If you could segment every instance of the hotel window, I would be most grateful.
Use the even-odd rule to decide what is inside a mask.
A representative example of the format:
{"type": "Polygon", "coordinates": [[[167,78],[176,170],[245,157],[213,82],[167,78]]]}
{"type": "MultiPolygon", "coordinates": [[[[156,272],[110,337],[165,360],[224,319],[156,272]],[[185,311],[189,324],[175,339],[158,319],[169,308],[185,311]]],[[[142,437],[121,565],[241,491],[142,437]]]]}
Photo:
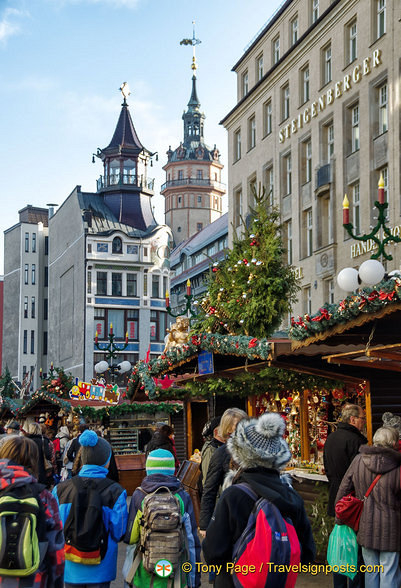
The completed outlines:
{"type": "MultiPolygon", "coordinates": [[[[327,193],[322,194],[317,198],[316,221],[316,243],[318,248],[326,246],[332,242],[332,222],[331,217],[330,196],[328,191],[327,193]]],[[[310,223],[307,218],[307,224],[309,224],[309,228],[312,229],[312,213],[310,210],[310,223]]],[[[312,243],[310,243],[310,256],[313,252],[312,243]]]]}
{"type": "Polygon", "coordinates": [[[353,223],[355,234],[359,235],[361,231],[360,224],[360,186],[359,182],[351,186],[352,203],[353,219],[353,223]]]}
{"type": "Polygon", "coordinates": [[[197,230],[198,232],[202,230],[203,228],[203,223],[197,223],[197,230]]]}
{"type": "Polygon", "coordinates": [[[157,311],[151,311],[150,330],[150,341],[156,341],[160,340],[160,335],[159,312],[157,311]]]}
{"type": "Polygon", "coordinates": [[[268,205],[271,207],[273,206],[274,194],[273,195],[274,186],[274,182],[273,167],[271,164],[269,167],[265,167],[264,170],[264,185],[266,192],[268,205]]]}
{"type": "Polygon", "coordinates": [[[25,264],[24,267],[24,284],[26,285],[28,284],[29,276],[29,264],[25,264]]]}
{"type": "Polygon", "coordinates": [[[277,63],[279,61],[280,57],[280,40],[279,36],[272,41],[273,49],[272,53],[273,57],[273,65],[277,63]]]}
{"type": "Polygon", "coordinates": [[[386,0],[376,0],[376,11],[377,19],[376,23],[377,29],[376,34],[378,39],[386,33],[386,0]]]}
{"type": "Polygon", "coordinates": [[[43,314],[43,320],[48,320],[48,299],[46,298],[44,299],[43,314]]]}
{"type": "Polygon", "coordinates": [[[203,170],[197,170],[197,179],[203,179],[203,170]]]}
{"type": "Polygon", "coordinates": [[[112,276],[112,296],[122,296],[122,274],[120,273],[114,273],[113,271],[112,276]]]}
{"type": "Polygon", "coordinates": [[[234,134],[234,161],[238,161],[241,157],[241,130],[237,130],[234,134]]]}
{"type": "Polygon", "coordinates": [[[334,153],[334,126],[332,122],[331,124],[327,125],[326,130],[327,128],[327,160],[329,163],[334,153]]]}
{"type": "Polygon", "coordinates": [[[239,188],[234,192],[234,216],[233,220],[234,224],[234,228],[239,227],[241,224],[242,210],[242,190],[243,189],[239,188]]]}
{"type": "Polygon", "coordinates": [[[308,257],[312,255],[313,251],[313,223],[312,210],[310,209],[304,213],[305,217],[306,244],[306,256],[308,257]]]}
{"type": "Polygon", "coordinates": [[[311,287],[309,286],[305,288],[304,289],[304,312],[308,314],[312,314],[312,304],[311,287]]]}
{"type": "Polygon", "coordinates": [[[288,195],[291,194],[292,188],[292,168],[291,153],[289,153],[289,154],[283,157],[284,187],[284,195],[288,195]]]}
{"type": "Polygon", "coordinates": [[[290,33],[291,45],[293,45],[297,42],[298,38],[298,15],[291,20],[290,25],[290,33]]]}
{"type": "Polygon", "coordinates": [[[160,277],[161,276],[152,274],[152,298],[160,298],[160,277]]]}
{"type": "Polygon", "coordinates": [[[48,246],[49,242],[48,236],[45,236],[44,243],[44,253],[47,257],[49,248],[48,246]]]}
{"type": "Polygon", "coordinates": [[[44,287],[48,287],[48,266],[45,266],[44,269],[44,287]]]}
{"type": "Polygon", "coordinates": [[[49,332],[45,331],[43,333],[43,355],[47,355],[48,353],[48,333],[49,332]]]}
{"type": "Polygon", "coordinates": [[[312,144],[310,139],[302,143],[302,151],[303,159],[301,167],[303,174],[302,183],[304,184],[310,182],[312,179],[312,144]]]}
{"type": "Polygon", "coordinates": [[[271,100],[269,100],[263,104],[263,135],[266,136],[272,133],[272,104],[271,100]]]}
{"type": "Polygon", "coordinates": [[[35,318],[36,310],[35,296],[31,297],[31,318],[35,318]]]}
{"type": "Polygon", "coordinates": [[[31,330],[31,338],[30,353],[33,354],[35,353],[35,334],[34,330],[31,330]]]}
{"type": "Polygon", "coordinates": [[[319,0],[310,0],[311,2],[311,23],[313,24],[319,17],[319,0]]]}
{"type": "Polygon", "coordinates": [[[31,273],[31,281],[32,285],[35,285],[36,283],[36,265],[34,264],[32,264],[31,273]]]}
{"type": "Polygon", "coordinates": [[[263,57],[263,55],[260,55],[256,60],[256,77],[257,81],[261,80],[264,74],[263,57]]]}
{"type": "Polygon", "coordinates": [[[33,233],[32,236],[32,252],[35,253],[36,253],[36,233],[33,233]]]}
{"type": "Polygon", "coordinates": [[[26,295],[24,298],[24,318],[28,318],[28,298],[26,295]]]}
{"type": "Polygon", "coordinates": [[[386,132],[388,128],[388,87],[386,83],[380,86],[378,90],[379,94],[379,134],[386,132]]]}
{"type": "Polygon", "coordinates": [[[197,199],[197,203],[201,204],[202,206],[202,196],[200,196],[198,195],[197,199]]]}
{"type": "Polygon", "coordinates": [[[178,180],[182,180],[183,178],[183,170],[178,170],[178,180]]]}
{"type": "Polygon", "coordinates": [[[351,145],[352,153],[359,150],[359,105],[357,105],[351,108],[351,120],[352,128],[351,145]]]}
{"type": "Polygon", "coordinates": [[[254,148],[256,144],[256,120],[254,115],[248,119],[248,151],[254,148]]]}
{"type": "MultiPolygon", "coordinates": [[[[384,183],[384,201],[388,203],[388,168],[387,166],[379,170],[379,175],[378,180],[376,184],[376,186],[378,182],[380,177],[380,173],[383,177],[384,183]]],[[[387,217],[389,213],[387,208],[387,210],[387,217]]]]}
{"type": "Polygon", "coordinates": [[[347,56],[347,63],[351,63],[357,59],[357,23],[355,19],[352,23],[347,26],[347,43],[348,47],[347,56]]]}
{"type": "Polygon", "coordinates": [[[282,121],[286,120],[290,115],[290,93],[289,84],[287,83],[286,85],[282,87],[281,91],[282,101],[281,107],[282,111],[282,121]]]}
{"type": "Polygon", "coordinates": [[[27,231],[25,234],[25,252],[29,252],[29,234],[27,231]]]}
{"type": "Polygon", "coordinates": [[[302,104],[306,103],[309,99],[310,95],[309,74],[309,65],[308,65],[301,69],[301,92],[300,90],[301,98],[301,102],[302,104]]]}
{"type": "Polygon", "coordinates": [[[113,239],[112,246],[112,253],[117,254],[121,254],[122,252],[122,240],[120,237],[116,237],[113,239]]]}
{"type": "Polygon", "coordinates": [[[107,295],[107,272],[97,272],[97,287],[96,291],[97,295],[107,295]]]}
{"type": "Polygon", "coordinates": [[[27,330],[24,330],[23,335],[23,353],[26,354],[27,354],[27,330]]]}
{"type": "Polygon", "coordinates": [[[329,46],[324,47],[322,51],[323,57],[323,84],[321,85],[325,85],[328,83],[332,80],[332,56],[331,45],[327,45],[329,46]]]}
{"type": "Polygon", "coordinates": [[[324,293],[325,301],[330,304],[334,304],[334,280],[332,279],[327,279],[329,280],[324,280],[324,293]]]}
{"type": "Polygon", "coordinates": [[[139,310],[126,310],[126,332],[128,332],[128,339],[138,340],[138,336],[139,314],[139,310]]]}
{"type": "Polygon", "coordinates": [[[293,252],[292,231],[292,222],[291,220],[286,223],[285,222],[286,228],[287,252],[287,261],[288,265],[292,265],[293,261],[293,252]]]}
{"type": "Polygon", "coordinates": [[[127,273],[127,296],[134,297],[138,296],[137,291],[137,274],[135,273],[127,273]]]}
{"type": "Polygon", "coordinates": [[[88,271],[87,286],[87,293],[90,294],[92,293],[92,273],[89,269],[88,271]]]}
{"type": "Polygon", "coordinates": [[[256,179],[256,175],[254,175],[248,179],[247,193],[248,195],[248,204],[252,207],[256,206],[255,195],[257,192],[256,186],[257,188],[256,179]]]}
{"type": "Polygon", "coordinates": [[[241,79],[242,85],[242,97],[245,97],[247,94],[249,90],[249,82],[248,71],[245,71],[242,75],[241,79]]]}

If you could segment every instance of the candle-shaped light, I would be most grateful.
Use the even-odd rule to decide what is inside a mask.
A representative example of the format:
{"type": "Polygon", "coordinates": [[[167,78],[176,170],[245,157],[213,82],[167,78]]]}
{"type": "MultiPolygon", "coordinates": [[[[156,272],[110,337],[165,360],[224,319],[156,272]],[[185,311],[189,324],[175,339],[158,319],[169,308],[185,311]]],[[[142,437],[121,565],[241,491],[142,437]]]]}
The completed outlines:
{"type": "Polygon", "coordinates": [[[50,369],[53,370],[53,364],[54,366],[53,362],[53,360],[50,365],[50,369]]]}
{"type": "Polygon", "coordinates": [[[42,367],[41,369],[40,367],[40,377],[42,377],[43,371],[42,367]]]}
{"type": "Polygon", "coordinates": [[[384,187],[385,186],[384,179],[382,173],[381,173],[378,184],[378,200],[380,204],[384,204],[385,200],[384,187]]]}
{"type": "Polygon", "coordinates": [[[98,341],[98,333],[96,330],[95,335],[95,342],[97,345],[98,341]]]}
{"type": "Polygon", "coordinates": [[[346,194],[344,195],[343,206],[343,225],[345,225],[349,224],[349,201],[346,194]]]}
{"type": "Polygon", "coordinates": [[[169,304],[169,293],[167,290],[165,296],[166,303],[166,307],[167,309],[170,305],[169,304]]]}
{"type": "Polygon", "coordinates": [[[188,279],[186,283],[186,293],[189,297],[191,294],[191,283],[189,279],[188,279]]]}
{"type": "Polygon", "coordinates": [[[128,344],[128,339],[129,339],[128,335],[128,331],[126,331],[125,339],[125,343],[128,344]]]}
{"type": "Polygon", "coordinates": [[[113,335],[113,326],[111,322],[110,325],[110,332],[109,330],[110,335],[113,335]]]}

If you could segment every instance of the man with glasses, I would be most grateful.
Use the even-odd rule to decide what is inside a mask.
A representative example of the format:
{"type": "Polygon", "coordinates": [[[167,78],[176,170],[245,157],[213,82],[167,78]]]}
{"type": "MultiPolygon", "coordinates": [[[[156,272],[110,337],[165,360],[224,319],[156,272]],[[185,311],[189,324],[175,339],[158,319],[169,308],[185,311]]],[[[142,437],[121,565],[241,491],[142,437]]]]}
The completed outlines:
{"type": "MultiPolygon", "coordinates": [[[[343,477],[354,458],[358,454],[360,446],[367,443],[367,439],[362,432],[365,428],[366,423],[366,419],[364,411],[360,406],[352,404],[345,404],[342,410],[340,420],[335,431],[329,435],[324,447],[324,464],[325,470],[329,483],[329,494],[328,507],[327,511],[330,516],[335,516],[335,499],[343,477]]],[[[344,575],[333,573],[334,588],[356,588],[360,586],[360,576],[358,573],[352,581],[344,575]]]]}

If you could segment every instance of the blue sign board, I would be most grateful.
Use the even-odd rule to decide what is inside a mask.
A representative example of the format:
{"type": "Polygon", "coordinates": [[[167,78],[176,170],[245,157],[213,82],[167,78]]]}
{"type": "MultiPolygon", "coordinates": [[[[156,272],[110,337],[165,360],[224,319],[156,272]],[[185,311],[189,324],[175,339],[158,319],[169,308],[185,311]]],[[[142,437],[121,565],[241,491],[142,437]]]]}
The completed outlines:
{"type": "Polygon", "coordinates": [[[203,351],[198,354],[198,367],[199,375],[205,375],[214,373],[213,354],[212,352],[203,351]]]}

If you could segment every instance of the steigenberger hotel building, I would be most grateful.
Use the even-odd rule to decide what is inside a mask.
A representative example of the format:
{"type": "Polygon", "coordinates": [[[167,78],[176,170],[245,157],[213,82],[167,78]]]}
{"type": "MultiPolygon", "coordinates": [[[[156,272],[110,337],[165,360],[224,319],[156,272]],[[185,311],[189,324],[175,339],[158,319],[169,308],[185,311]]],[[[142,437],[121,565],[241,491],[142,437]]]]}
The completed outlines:
{"type": "MultiPolygon", "coordinates": [[[[228,131],[229,175],[229,240],[252,204],[252,186],[262,184],[271,195],[271,202],[281,210],[287,261],[295,267],[303,288],[293,314],[316,311],[323,302],[333,302],[345,296],[335,283],[338,272],[345,267],[357,267],[371,255],[373,242],[361,243],[351,239],[343,228],[342,201],[346,192],[350,203],[350,220],[359,234],[369,233],[376,220],[377,184],[382,173],[385,185],[385,197],[389,203],[387,224],[395,234],[401,235],[400,164],[400,111],[401,3],[391,0],[286,0],[250,44],[232,69],[237,75],[237,103],[221,122],[228,131]]],[[[387,271],[400,268],[401,245],[390,245],[393,261],[387,263],[387,271]]]]}

